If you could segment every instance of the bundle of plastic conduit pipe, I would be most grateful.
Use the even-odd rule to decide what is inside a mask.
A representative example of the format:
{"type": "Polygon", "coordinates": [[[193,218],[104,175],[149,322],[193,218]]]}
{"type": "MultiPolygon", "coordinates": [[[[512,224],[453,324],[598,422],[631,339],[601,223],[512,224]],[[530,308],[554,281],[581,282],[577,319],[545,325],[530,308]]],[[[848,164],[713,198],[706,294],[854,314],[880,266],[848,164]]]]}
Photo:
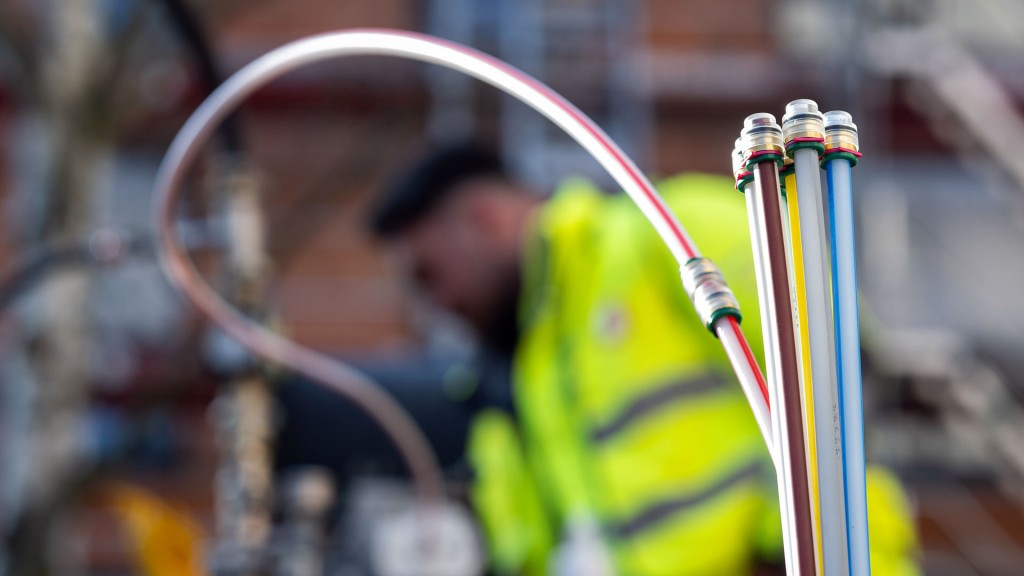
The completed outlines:
{"type": "Polygon", "coordinates": [[[343,364],[276,335],[248,319],[230,306],[203,281],[174,234],[175,204],[188,169],[219,122],[259,87],[298,67],[328,59],[361,55],[391,55],[437,64],[463,72],[488,83],[522,100],[568,133],[602,165],[642,211],[678,261],[686,290],[705,325],[720,339],[772,454],[776,451],[769,427],[767,390],[764,379],[739,326],[739,307],[716,267],[702,255],[646,177],[596,124],[550,88],[504,62],[457,44],[421,34],[384,30],[354,30],[320,35],[293,42],[264,55],[238,71],[201,104],[174,139],[160,167],[154,189],[162,266],[169,279],[202,313],[248,349],[270,361],[279,363],[349,398],[366,410],[391,437],[409,468],[423,498],[429,501],[440,499],[440,477],[434,456],[416,425],[389,395],[357,372],[343,364]]]}
{"type": "Polygon", "coordinates": [[[815,434],[818,496],[817,502],[821,568],[828,574],[844,574],[848,565],[845,531],[845,509],[842,474],[838,457],[841,452],[832,337],[828,279],[829,267],[823,217],[820,176],[817,164],[819,154],[823,151],[824,127],[822,116],[812,100],[801,99],[788,103],[782,125],[787,154],[793,161],[792,189],[788,192],[790,205],[795,208],[796,218],[791,218],[792,234],[802,253],[802,257],[793,256],[801,271],[798,280],[797,300],[803,315],[799,335],[806,365],[804,388],[813,397],[808,406],[808,436],[815,434]]]}
{"type": "Polygon", "coordinates": [[[737,189],[746,193],[767,358],[769,392],[772,400],[771,424],[776,443],[775,460],[777,468],[787,564],[803,574],[870,575],[863,433],[862,394],[858,333],[851,172],[860,155],[857,131],[848,112],[835,111],[822,115],[814,101],[803,99],[788,104],[781,128],[770,113],[749,115],[733,153],[737,189]],[[826,237],[819,164],[826,170],[830,231],[826,237]]]}
{"type": "MultiPolygon", "coordinates": [[[[810,391],[812,398],[806,405],[805,433],[810,447],[812,435],[817,437],[817,471],[808,468],[812,485],[817,481],[818,540],[819,569],[828,574],[870,575],[864,454],[862,399],[850,167],[860,158],[857,130],[849,114],[838,110],[822,115],[814,100],[801,99],[788,103],[782,123],[787,153],[794,161],[794,185],[789,201],[796,201],[798,218],[791,221],[793,235],[801,240],[792,244],[803,251],[803,291],[798,283],[795,291],[806,329],[794,334],[810,362],[810,371],[805,373],[804,391],[810,391]],[[819,164],[826,169],[830,230],[826,237],[819,164]]],[[[800,261],[794,251],[794,262],[800,261]]]]}
{"type": "Polygon", "coordinates": [[[808,472],[813,528],[815,556],[819,575],[824,573],[823,558],[823,537],[821,525],[820,492],[817,456],[816,420],[812,387],[806,300],[806,290],[803,274],[803,257],[798,208],[798,195],[794,160],[787,155],[779,169],[779,174],[785,246],[787,261],[787,270],[790,287],[795,338],[798,344],[796,348],[800,394],[803,405],[804,428],[808,461],[808,472]]]}

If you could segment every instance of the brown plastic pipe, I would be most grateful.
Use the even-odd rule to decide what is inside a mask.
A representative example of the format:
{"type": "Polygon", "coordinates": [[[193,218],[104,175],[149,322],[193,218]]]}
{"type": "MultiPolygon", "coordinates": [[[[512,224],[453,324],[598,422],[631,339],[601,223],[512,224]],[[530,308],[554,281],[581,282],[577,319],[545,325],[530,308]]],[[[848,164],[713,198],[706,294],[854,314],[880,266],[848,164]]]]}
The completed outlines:
{"type": "Polygon", "coordinates": [[[791,490],[794,498],[793,507],[797,542],[796,553],[800,574],[804,576],[816,575],[814,549],[813,524],[808,477],[807,456],[803,434],[803,410],[799,385],[798,363],[789,285],[777,168],[773,160],[758,162],[754,167],[755,194],[763,209],[759,211],[763,233],[767,239],[768,277],[774,308],[772,323],[777,333],[776,340],[780,349],[781,391],[785,419],[783,423],[788,452],[791,490]]]}

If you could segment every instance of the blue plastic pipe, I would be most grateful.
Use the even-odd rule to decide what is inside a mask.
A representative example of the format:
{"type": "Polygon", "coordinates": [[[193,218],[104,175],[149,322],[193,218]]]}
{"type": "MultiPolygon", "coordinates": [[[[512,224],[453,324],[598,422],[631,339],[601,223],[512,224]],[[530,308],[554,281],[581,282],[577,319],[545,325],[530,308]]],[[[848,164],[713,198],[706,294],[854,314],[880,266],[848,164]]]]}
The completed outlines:
{"type": "Polygon", "coordinates": [[[850,574],[854,576],[870,575],[870,566],[865,467],[863,404],[855,254],[855,238],[853,220],[851,164],[848,159],[840,157],[825,160],[829,200],[833,305],[837,371],[843,471],[847,517],[847,536],[849,548],[850,574]]]}

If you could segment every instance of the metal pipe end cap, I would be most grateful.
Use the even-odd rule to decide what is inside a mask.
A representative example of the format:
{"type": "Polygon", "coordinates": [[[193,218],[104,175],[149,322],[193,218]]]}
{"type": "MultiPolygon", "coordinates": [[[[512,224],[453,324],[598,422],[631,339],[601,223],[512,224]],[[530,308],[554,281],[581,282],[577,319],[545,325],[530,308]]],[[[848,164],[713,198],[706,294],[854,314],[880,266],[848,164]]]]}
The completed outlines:
{"type": "Polygon", "coordinates": [[[824,119],[816,102],[810,99],[797,99],[787,104],[785,113],[782,120],[782,127],[785,141],[789,143],[798,138],[822,140],[824,136],[824,119]]]}
{"type": "Polygon", "coordinates": [[[828,111],[824,116],[825,128],[825,144],[826,150],[841,148],[853,151],[859,151],[859,137],[857,127],[852,120],[852,116],[848,112],[840,110],[828,111]]]}
{"type": "Polygon", "coordinates": [[[752,114],[745,119],[742,133],[743,147],[748,155],[763,151],[784,152],[784,146],[782,129],[776,122],[774,115],[763,112],[752,114]]]}
{"type": "Polygon", "coordinates": [[[745,168],[745,160],[742,140],[741,138],[737,138],[734,144],[734,148],[732,151],[731,155],[733,175],[738,178],[745,168]]]}

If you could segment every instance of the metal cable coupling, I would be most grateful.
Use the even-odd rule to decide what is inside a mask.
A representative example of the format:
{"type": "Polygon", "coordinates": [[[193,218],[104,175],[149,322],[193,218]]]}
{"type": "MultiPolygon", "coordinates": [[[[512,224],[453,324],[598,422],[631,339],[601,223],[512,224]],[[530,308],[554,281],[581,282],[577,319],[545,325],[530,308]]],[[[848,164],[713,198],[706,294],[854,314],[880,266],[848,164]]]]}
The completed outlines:
{"type": "Polygon", "coordinates": [[[856,164],[861,155],[859,148],[859,139],[857,126],[853,123],[851,115],[847,112],[839,110],[827,112],[824,116],[825,129],[824,154],[822,158],[822,164],[828,160],[839,157],[848,159],[852,166],[856,164]]]}
{"type": "Polygon", "coordinates": [[[745,192],[745,186],[753,180],[754,176],[746,167],[746,162],[742,138],[738,137],[735,141],[731,157],[736,189],[741,192],[745,192]]]}
{"type": "Polygon", "coordinates": [[[791,154],[797,149],[804,147],[816,149],[820,154],[823,150],[822,143],[825,137],[825,125],[823,116],[814,100],[806,99],[798,99],[787,104],[785,113],[782,120],[782,128],[787,152],[791,154]]]}
{"type": "Polygon", "coordinates": [[[738,321],[742,319],[738,302],[718,268],[709,258],[703,257],[690,259],[681,269],[681,275],[684,287],[694,306],[703,324],[714,334],[714,323],[723,316],[734,316],[738,321]]]}
{"type": "Polygon", "coordinates": [[[746,166],[749,170],[752,165],[765,160],[771,160],[781,163],[785,150],[782,130],[771,113],[756,113],[747,117],[744,121],[744,126],[741,134],[746,162],[746,166]]]}
{"type": "Polygon", "coordinates": [[[787,175],[792,174],[795,170],[795,164],[793,158],[788,156],[783,159],[783,164],[779,168],[779,175],[780,179],[784,178],[787,175]]]}
{"type": "Polygon", "coordinates": [[[825,129],[825,142],[826,150],[832,150],[840,148],[846,149],[853,152],[859,152],[859,140],[857,126],[853,123],[851,115],[847,112],[838,110],[828,112],[824,115],[825,129]]]}
{"type": "Polygon", "coordinates": [[[787,195],[786,178],[794,174],[795,172],[795,163],[792,157],[787,155],[783,159],[782,164],[778,166],[779,189],[782,197],[786,199],[787,195]]]}

